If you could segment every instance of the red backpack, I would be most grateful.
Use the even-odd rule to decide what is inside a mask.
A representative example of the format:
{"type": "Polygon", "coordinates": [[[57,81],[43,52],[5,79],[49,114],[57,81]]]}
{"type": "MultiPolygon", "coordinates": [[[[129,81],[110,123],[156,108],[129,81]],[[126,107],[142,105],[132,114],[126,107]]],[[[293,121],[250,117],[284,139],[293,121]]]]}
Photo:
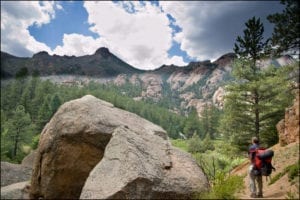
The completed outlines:
{"type": "Polygon", "coordinates": [[[255,150],[254,163],[255,166],[254,169],[258,170],[262,176],[268,176],[273,172],[271,171],[276,169],[271,165],[272,159],[272,158],[274,155],[274,151],[270,150],[266,150],[266,149],[262,147],[255,150]]]}

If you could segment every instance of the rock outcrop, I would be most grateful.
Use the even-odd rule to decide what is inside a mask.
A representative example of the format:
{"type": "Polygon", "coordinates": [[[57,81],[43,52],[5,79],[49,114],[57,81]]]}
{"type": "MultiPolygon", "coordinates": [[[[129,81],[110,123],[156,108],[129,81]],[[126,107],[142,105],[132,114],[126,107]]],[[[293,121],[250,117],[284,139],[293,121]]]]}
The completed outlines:
{"type": "Polygon", "coordinates": [[[6,162],[1,162],[1,187],[16,183],[29,180],[31,176],[32,168],[18,164],[14,164],[6,162]]]}
{"type": "Polygon", "coordinates": [[[276,126],[279,136],[279,142],[281,146],[283,146],[293,142],[299,142],[299,125],[300,127],[299,120],[299,89],[296,93],[296,98],[292,107],[286,109],[285,114],[285,118],[280,121],[276,126]]]}
{"type": "Polygon", "coordinates": [[[166,133],[162,128],[134,114],[116,108],[111,104],[88,95],[80,99],[74,100],[62,105],[42,132],[32,175],[30,197],[51,199],[64,198],[90,198],[94,199],[117,198],[121,199],[128,198],[132,199],[151,198],[191,198],[194,193],[208,189],[207,178],[191,156],[171,146],[166,133]]]}
{"type": "Polygon", "coordinates": [[[29,199],[29,192],[30,186],[28,181],[23,181],[25,182],[20,182],[16,183],[3,187],[1,187],[1,199],[29,199]]]}

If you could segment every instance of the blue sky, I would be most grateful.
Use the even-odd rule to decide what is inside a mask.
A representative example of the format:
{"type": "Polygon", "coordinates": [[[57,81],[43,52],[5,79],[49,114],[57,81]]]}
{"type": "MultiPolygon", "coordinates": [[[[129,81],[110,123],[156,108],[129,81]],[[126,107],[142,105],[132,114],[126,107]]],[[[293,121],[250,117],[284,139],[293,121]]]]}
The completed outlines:
{"type": "Polygon", "coordinates": [[[237,36],[242,34],[245,22],[253,16],[260,17],[265,27],[265,37],[271,36],[273,26],[265,19],[267,15],[282,11],[284,7],[277,1],[213,1],[209,2],[201,1],[174,1],[170,2],[148,1],[112,1],[98,2],[70,1],[36,2],[38,1],[9,2],[1,1],[1,51],[5,51],[14,55],[24,57],[29,57],[40,51],[46,51],[51,55],[73,55],[78,56],[92,54],[99,48],[103,46],[108,47],[111,52],[135,67],[142,69],[152,69],[157,68],[164,64],[173,64],[181,66],[187,65],[190,61],[214,60],[226,53],[231,52],[237,36]]]}
{"type": "Polygon", "coordinates": [[[95,39],[99,37],[99,35],[89,30],[90,25],[87,22],[88,15],[87,11],[83,7],[83,1],[78,1],[73,3],[71,2],[63,1],[59,3],[63,9],[56,11],[56,17],[50,22],[52,23],[45,24],[40,27],[34,24],[28,27],[30,33],[37,41],[42,42],[49,46],[53,50],[58,45],[63,45],[62,39],[64,33],[69,34],[74,33],[78,33],[87,36],[91,36],[95,39]]]}

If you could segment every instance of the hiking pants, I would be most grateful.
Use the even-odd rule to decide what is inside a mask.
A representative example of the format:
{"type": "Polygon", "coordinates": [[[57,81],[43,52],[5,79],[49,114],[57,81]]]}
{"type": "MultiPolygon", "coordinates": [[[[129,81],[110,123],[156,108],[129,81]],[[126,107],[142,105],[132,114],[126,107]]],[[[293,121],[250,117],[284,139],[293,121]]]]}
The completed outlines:
{"type": "Polygon", "coordinates": [[[261,175],[256,175],[254,174],[253,165],[250,165],[249,170],[249,183],[250,191],[252,195],[256,195],[256,191],[257,191],[256,189],[258,189],[258,192],[257,195],[261,195],[263,194],[262,189],[263,188],[262,177],[261,175]],[[259,188],[256,188],[256,182],[258,187],[259,188]]]}

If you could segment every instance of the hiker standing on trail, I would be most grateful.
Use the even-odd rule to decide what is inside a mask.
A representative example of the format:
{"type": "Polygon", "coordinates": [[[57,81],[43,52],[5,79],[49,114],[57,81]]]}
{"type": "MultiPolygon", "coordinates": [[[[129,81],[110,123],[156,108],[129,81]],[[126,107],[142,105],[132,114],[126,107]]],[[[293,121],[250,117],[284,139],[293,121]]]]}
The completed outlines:
{"type": "Polygon", "coordinates": [[[257,137],[253,137],[252,140],[252,144],[249,148],[249,153],[248,151],[250,161],[251,163],[249,169],[250,191],[251,193],[250,197],[254,198],[259,197],[263,197],[263,193],[262,191],[263,185],[262,180],[262,176],[260,172],[261,171],[256,170],[255,167],[255,160],[254,162],[255,156],[255,150],[259,148],[259,141],[257,137]],[[258,186],[258,194],[256,194],[256,182],[258,186]]]}

